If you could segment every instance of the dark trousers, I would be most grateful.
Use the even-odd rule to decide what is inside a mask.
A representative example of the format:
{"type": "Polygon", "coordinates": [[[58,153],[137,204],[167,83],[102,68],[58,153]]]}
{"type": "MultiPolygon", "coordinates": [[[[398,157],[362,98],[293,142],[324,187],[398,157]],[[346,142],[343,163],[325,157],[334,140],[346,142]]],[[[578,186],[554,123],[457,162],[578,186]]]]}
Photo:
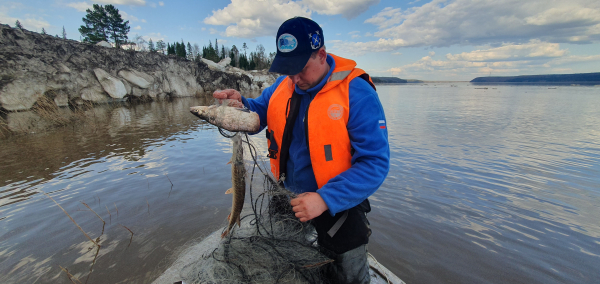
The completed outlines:
{"type": "Polygon", "coordinates": [[[326,211],[320,216],[312,220],[312,224],[316,227],[318,244],[322,252],[335,261],[325,267],[326,278],[332,283],[370,283],[369,267],[367,259],[367,244],[371,232],[368,221],[366,217],[366,213],[370,212],[370,205],[368,200],[364,200],[362,203],[346,211],[337,213],[335,216],[331,216],[330,212],[326,211]],[[332,236],[332,228],[337,228],[332,236]]]}
{"type": "Polygon", "coordinates": [[[324,275],[330,283],[336,283],[344,284],[348,283],[357,284],[366,284],[370,283],[370,275],[369,266],[367,258],[367,245],[362,245],[358,247],[341,254],[337,254],[330,252],[326,252],[324,253],[335,261],[325,267],[324,275]]]}

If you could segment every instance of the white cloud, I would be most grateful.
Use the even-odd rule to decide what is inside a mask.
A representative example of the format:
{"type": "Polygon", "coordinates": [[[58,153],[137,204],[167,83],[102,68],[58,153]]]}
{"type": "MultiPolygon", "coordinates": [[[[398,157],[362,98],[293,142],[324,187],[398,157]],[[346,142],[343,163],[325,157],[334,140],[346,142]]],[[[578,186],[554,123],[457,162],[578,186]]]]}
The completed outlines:
{"type": "Polygon", "coordinates": [[[311,10],[319,14],[328,15],[337,15],[339,14],[348,19],[351,19],[359,15],[367,10],[369,6],[378,4],[380,0],[304,0],[299,2],[307,7],[311,10]]]}
{"type": "Polygon", "coordinates": [[[146,5],[146,1],[144,0],[97,0],[94,2],[97,2],[103,4],[125,5],[140,6],[144,6],[146,5]]]}
{"type": "Polygon", "coordinates": [[[496,44],[507,42],[523,43],[533,39],[550,42],[591,42],[600,40],[600,3],[596,0],[571,0],[567,2],[559,0],[530,0],[526,1],[514,0],[481,1],[477,0],[434,0],[429,3],[403,11],[399,9],[386,8],[366,21],[377,26],[379,30],[375,35],[382,38],[395,40],[400,39],[404,41],[405,46],[449,46],[457,44],[465,45],[496,44]]]}
{"type": "Polygon", "coordinates": [[[142,23],[146,23],[148,22],[144,19],[142,19],[141,21],[142,23]]]}
{"type": "Polygon", "coordinates": [[[152,2],[151,4],[150,2],[150,6],[153,8],[156,8],[157,6],[157,4],[152,2]]]}
{"type": "Polygon", "coordinates": [[[80,12],[84,12],[88,9],[92,9],[92,5],[91,3],[83,2],[73,2],[65,4],[69,7],[75,8],[76,10],[80,12]]]}
{"type": "Polygon", "coordinates": [[[41,31],[42,28],[47,28],[51,26],[47,21],[42,18],[36,18],[38,19],[32,18],[27,18],[21,21],[21,22],[24,27],[24,28],[32,30],[41,31]]]}
{"type": "Polygon", "coordinates": [[[390,72],[393,75],[397,75],[402,72],[402,69],[400,68],[394,67],[396,68],[391,68],[387,70],[386,71],[386,72],[390,72]]]}
{"type": "Polygon", "coordinates": [[[585,55],[581,56],[577,55],[568,55],[566,56],[552,59],[544,66],[546,67],[550,67],[550,66],[567,64],[574,63],[589,62],[600,61],[600,55],[591,55],[589,56],[585,55]]]}
{"type": "MultiPolygon", "coordinates": [[[[40,32],[42,28],[48,29],[51,25],[47,21],[40,17],[36,17],[35,15],[30,15],[28,14],[23,17],[25,18],[15,18],[7,15],[9,8],[0,5],[0,23],[7,24],[12,27],[14,27],[16,21],[19,20],[23,27],[28,30],[40,32]]],[[[14,9],[16,7],[9,7],[14,9]]]]}
{"type": "Polygon", "coordinates": [[[562,73],[573,73],[573,70],[570,68],[552,68],[551,70],[553,74],[562,73]]]}
{"type": "Polygon", "coordinates": [[[142,37],[147,40],[152,39],[155,43],[161,40],[165,41],[166,40],[166,36],[161,34],[162,33],[150,33],[142,37]]]}
{"type": "Polygon", "coordinates": [[[253,38],[263,36],[271,36],[275,35],[280,25],[286,20],[296,16],[300,16],[309,18],[313,12],[326,15],[341,15],[349,19],[353,18],[364,12],[370,6],[378,3],[380,0],[301,0],[297,1],[281,0],[264,0],[260,1],[250,0],[231,0],[230,4],[223,8],[212,12],[212,15],[204,19],[204,24],[227,26],[224,35],[228,37],[232,37],[253,38]]]}
{"type": "Polygon", "coordinates": [[[141,30],[142,28],[142,27],[138,25],[139,26],[137,26],[132,29],[137,30],[141,30]]]}
{"type": "Polygon", "coordinates": [[[385,7],[382,11],[370,18],[364,21],[366,23],[370,23],[375,25],[382,29],[401,23],[404,17],[403,13],[402,13],[400,8],[385,7]]]}
{"type": "Polygon", "coordinates": [[[131,22],[139,21],[140,20],[136,17],[132,15],[130,15],[124,11],[119,11],[119,12],[123,18],[125,20],[129,20],[131,22]]]}
{"type": "Polygon", "coordinates": [[[370,37],[374,35],[370,32],[367,32],[363,35],[366,37],[370,37]]]}
{"type": "Polygon", "coordinates": [[[550,58],[566,56],[567,50],[561,49],[558,43],[541,42],[538,40],[533,40],[528,43],[519,45],[509,44],[505,44],[501,47],[485,49],[486,50],[477,50],[469,52],[465,52],[458,54],[447,54],[446,58],[453,61],[479,61],[483,62],[494,61],[511,61],[517,58],[526,58],[530,59],[537,58],[550,58]]]}
{"type": "Polygon", "coordinates": [[[209,30],[210,34],[215,34],[219,33],[219,31],[213,28],[210,28],[209,30]]]}
{"type": "Polygon", "coordinates": [[[384,52],[395,51],[401,47],[406,46],[406,42],[401,39],[386,39],[380,38],[379,40],[366,42],[352,42],[336,40],[327,41],[333,45],[331,49],[334,53],[339,54],[362,55],[366,53],[375,52],[384,52]]]}
{"type": "Polygon", "coordinates": [[[430,51],[429,54],[429,56],[434,57],[435,56],[435,52],[434,51],[430,51]]]}
{"type": "Polygon", "coordinates": [[[163,1],[159,1],[159,6],[164,6],[164,2],[163,1]]]}
{"type": "MultiPolygon", "coordinates": [[[[106,5],[107,4],[124,5],[145,6],[146,2],[143,0],[97,0],[98,3],[106,5]]],[[[92,2],[88,3],[89,2],[71,2],[66,4],[66,6],[74,8],[78,11],[80,12],[84,12],[88,9],[93,9],[93,5],[92,2]]],[[[126,14],[124,11],[120,10],[121,15],[126,14]]]]}
{"type": "Polygon", "coordinates": [[[234,37],[251,38],[263,36],[274,36],[282,22],[295,16],[310,17],[311,12],[294,1],[274,0],[255,1],[253,0],[232,0],[230,4],[224,8],[213,12],[212,16],[205,18],[203,23],[211,25],[226,25],[225,36],[230,37],[234,37]]]}
{"type": "MultiPolygon", "coordinates": [[[[567,49],[560,49],[559,44],[533,40],[528,43],[522,44],[505,44],[499,47],[481,48],[473,51],[456,54],[447,54],[445,60],[436,60],[432,58],[435,53],[431,52],[426,56],[410,64],[396,67],[405,74],[429,76],[438,76],[454,73],[473,77],[485,75],[490,73],[503,75],[552,73],[556,70],[566,70],[570,68],[560,66],[572,63],[600,61],[600,55],[582,56],[569,55],[567,49]]],[[[393,74],[399,72],[393,68],[385,71],[393,74]]]]}

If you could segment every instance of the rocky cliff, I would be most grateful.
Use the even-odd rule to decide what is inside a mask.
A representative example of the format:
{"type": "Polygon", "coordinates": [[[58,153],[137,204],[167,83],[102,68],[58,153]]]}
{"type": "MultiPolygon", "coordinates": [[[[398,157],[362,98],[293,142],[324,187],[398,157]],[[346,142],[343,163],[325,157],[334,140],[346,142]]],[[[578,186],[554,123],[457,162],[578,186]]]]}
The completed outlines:
{"type": "Polygon", "coordinates": [[[161,99],[167,97],[206,96],[218,89],[235,88],[245,95],[255,96],[263,89],[274,83],[276,76],[265,71],[247,72],[227,65],[227,62],[216,63],[206,60],[196,62],[173,56],[167,56],[163,54],[120,49],[62,39],[0,24],[0,108],[9,111],[28,110],[43,96],[49,97],[58,106],[64,106],[81,104],[87,101],[97,103],[136,99],[161,99]]]}

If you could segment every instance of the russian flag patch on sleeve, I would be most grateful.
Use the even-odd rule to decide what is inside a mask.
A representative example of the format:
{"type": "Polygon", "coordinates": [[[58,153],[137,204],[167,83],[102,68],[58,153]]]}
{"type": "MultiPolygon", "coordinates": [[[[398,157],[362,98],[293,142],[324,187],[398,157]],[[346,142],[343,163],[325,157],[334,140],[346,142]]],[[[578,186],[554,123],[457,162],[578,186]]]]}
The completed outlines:
{"type": "Polygon", "coordinates": [[[385,121],[386,120],[379,120],[379,127],[380,129],[384,129],[386,128],[385,121]]]}

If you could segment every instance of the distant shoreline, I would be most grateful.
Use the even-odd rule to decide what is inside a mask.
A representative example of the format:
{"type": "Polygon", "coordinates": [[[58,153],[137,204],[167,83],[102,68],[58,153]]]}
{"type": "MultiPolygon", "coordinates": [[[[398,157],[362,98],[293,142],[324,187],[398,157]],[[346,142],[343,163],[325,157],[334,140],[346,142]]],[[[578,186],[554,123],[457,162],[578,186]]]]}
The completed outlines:
{"type": "Polygon", "coordinates": [[[470,81],[471,83],[478,84],[506,84],[529,85],[596,85],[600,85],[600,72],[595,73],[564,74],[531,75],[511,76],[478,77],[470,81]]]}

